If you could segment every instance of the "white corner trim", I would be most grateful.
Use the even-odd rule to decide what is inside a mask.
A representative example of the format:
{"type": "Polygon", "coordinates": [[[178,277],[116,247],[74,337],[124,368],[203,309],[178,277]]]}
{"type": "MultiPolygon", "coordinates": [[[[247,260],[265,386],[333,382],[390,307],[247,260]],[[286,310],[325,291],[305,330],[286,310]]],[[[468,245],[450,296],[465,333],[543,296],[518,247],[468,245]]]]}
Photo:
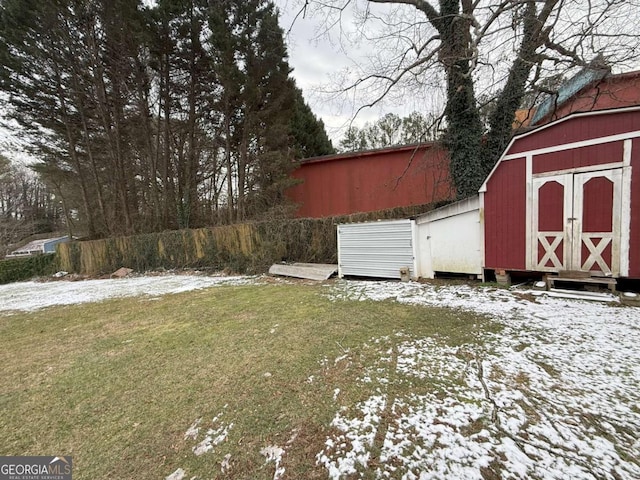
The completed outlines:
{"type": "Polygon", "coordinates": [[[419,256],[421,255],[420,248],[417,225],[415,220],[412,219],[410,222],[411,230],[411,237],[413,256],[413,260],[412,271],[413,273],[412,280],[416,280],[421,277],[421,274],[419,260],[419,256]]]}
{"type": "Polygon", "coordinates": [[[526,157],[526,187],[525,220],[526,223],[525,238],[526,245],[525,252],[526,257],[525,266],[528,270],[534,270],[533,247],[532,235],[533,227],[532,209],[533,203],[533,158],[531,154],[526,157]]]}
{"type": "Polygon", "coordinates": [[[625,139],[623,145],[623,166],[628,167],[626,166],[631,166],[632,150],[633,143],[632,139],[625,139]]]}
{"type": "Polygon", "coordinates": [[[481,261],[482,281],[486,280],[485,279],[484,269],[486,268],[485,241],[485,228],[486,224],[485,219],[485,214],[484,193],[481,192],[479,195],[479,210],[480,232],[480,249],[481,261]]]}
{"type": "Polygon", "coordinates": [[[631,221],[631,196],[632,174],[632,168],[631,163],[633,142],[630,140],[625,140],[624,144],[623,159],[624,166],[622,170],[622,198],[620,225],[620,275],[624,277],[629,276],[630,266],[630,243],[631,221]]]}

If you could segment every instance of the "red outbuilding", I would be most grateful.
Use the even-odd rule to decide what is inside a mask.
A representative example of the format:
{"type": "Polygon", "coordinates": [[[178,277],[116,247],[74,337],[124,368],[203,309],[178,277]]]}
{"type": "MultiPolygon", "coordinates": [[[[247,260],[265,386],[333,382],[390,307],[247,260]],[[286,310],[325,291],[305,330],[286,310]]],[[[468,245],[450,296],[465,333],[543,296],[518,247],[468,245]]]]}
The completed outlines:
{"type": "Polygon", "coordinates": [[[484,269],[511,272],[521,271],[558,273],[567,271],[587,273],[595,277],[640,278],[640,106],[573,114],[513,138],[480,190],[480,205],[484,228],[484,269]]]}
{"type": "Polygon", "coordinates": [[[419,205],[451,199],[455,197],[449,173],[449,159],[447,151],[440,145],[434,142],[310,158],[302,161],[299,167],[291,175],[301,182],[287,191],[287,196],[298,205],[297,217],[325,217],[419,205]]]}

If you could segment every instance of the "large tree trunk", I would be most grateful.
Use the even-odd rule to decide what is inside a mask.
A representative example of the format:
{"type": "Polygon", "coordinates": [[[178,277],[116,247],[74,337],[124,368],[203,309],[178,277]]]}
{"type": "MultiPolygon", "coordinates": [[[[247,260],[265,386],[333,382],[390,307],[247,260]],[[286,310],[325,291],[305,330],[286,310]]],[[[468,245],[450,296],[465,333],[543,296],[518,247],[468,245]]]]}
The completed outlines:
{"type": "Polygon", "coordinates": [[[536,51],[545,41],[544,25],[559,0],[546,0],[538,13],[535,0],[528,0],[524,12],[522,40],[517,55],[512,64],[506,84],[499,96],[489,119],[490,129],[482,150],[482,169],[483,177],[489,174],[494,165],[508,144],[513,134],[513,123],[516,111],[520,106],[526,91],[526,84],[532,69],[538,61],[536,51]]]}
{"type": "Polygon", "coordinates": [[[225,160],[226,172],[227,194],[227,206],[228,222],[233,224],[234,218],[234,193],[233,170],[231,132],[231,111],[229,99],[226,96],[225,101],[224,123],[225,121],[225,160]]]}
{"type": "Polygon", "coordinates": [[[163,80],[161,87],[161,100],[163,111],[163,143],[162,166],[163,190],[164,201],[163,206],[163,222],[165,228],[175,228],[175,223],[172,219],[176,204],[173,170],[171,164],[171,138],[172,134],[171,127],[171,103],[170,80],[170,67],[169,54],[165,53],[164,58],[165,58],[163,74],[162,76],[163,80]]]}
{"type": "Polygon", "coordinates": [[[451,162],[450,167],[458,198],[465,198],[476,193],[483,179],[479,153],[483,130],[475,95],[471,68],[472,52],[470,47],[471,39],[469,20],[460,16],[459,0],[441,0],[441,13],[434,24],[441,36],[441,47],[439,60],[444,67],[447,78],[447,104],[445,112],[448,124],[445,140],[450,152],[451,162]]]}

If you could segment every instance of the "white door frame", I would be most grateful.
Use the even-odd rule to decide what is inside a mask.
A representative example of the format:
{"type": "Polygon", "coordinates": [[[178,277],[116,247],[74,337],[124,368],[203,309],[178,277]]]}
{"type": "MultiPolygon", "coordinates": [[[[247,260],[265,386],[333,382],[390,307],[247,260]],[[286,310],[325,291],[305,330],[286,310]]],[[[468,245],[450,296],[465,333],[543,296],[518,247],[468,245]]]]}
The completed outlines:
{"type": "Polygon", "coordinates": [[[571,222],[567,220],[571,217],[573,193],[573,174],[567,173],[552,176],[534,177],[532,181],[531,236],[527,246],[528,269],[536,271],[545,271],[552,272],[569,269],[567,263],[572,252],[571,241],[571,222]],[[539,191],[546,183],[557,182],[564,188],[563,218],[565,219],[563,231],[553,232],[538,231],[539,217],[539,191]],[[557,246],[563,242],[563,261],[561,262],[555,253],[557,246]],[[545,254],[542,260],[538,261],[538,245],[540,241],[545,249],[545,254]],[[544,266],[550,259],[553,267],[544,266]],[[550,242],[546,238],[554,239],[550,242]]]}
{"type": "Polygon", "coordinates": [[[572,261],[572,270],[589,271],[605,275],[620,276],[620,254],[622,199],[622,168],[608,170],[574,174],[574,194],[573,215],[574,219],[572,236],[573,240],[572,261]],[[613,183],[612,232],[583,232],[582,222],[584,202],[584,187],[586,183],[595,178],[606,178],[613,183]],[[609,267],[602,257],[602,253],[609,244],[611,245],[611,264],[609,267]],[[583,241],[589,251],[589,255],[583,264],[581,261],[583,241]],[[591,270],[596,263],[600,270],[591,270]]]}
{"type": "Polygon", "coordinates": [[[526,248],[527,269],[532,271],[555,272],[562,270],[577,270],[612,276],[628,275],[628,258],[629,229],[625,224],[626,213],[630,208],[630,197],[624,194],[625,186],[631,173],[631,167],[623,168],[621,163],[618,168],[608,168],[597,170],[590,167],[536,175],[529,173],[530,197],[531,205],[527,210],[529,233],[526,248]],[[612,232],[582,232],[582,219],[584,200],[584,186],[590,179],[605,177],[613,183],[613,217],[612,232]],[[563,232],[538,232],[539,215],[539,188],[550,182],[556,182],[564,187],[563,217],[565,222],[563,232]],[[604,250],[611,243],[611,266],[606,265],[601,255],[604,250]],[[580,262],[583,241],[591,254],[584,262],[580,262]],[[561,241],[563,245],[563,257],[562,262],[554,252],[561,241]],[[546,252],[539,262],[538,247],[541,242],[546,252]],[[594,265],[599,266],[600,270],[591,270],[594,265]],[[553,266],[545,266],[550,259],[553,266]]]}

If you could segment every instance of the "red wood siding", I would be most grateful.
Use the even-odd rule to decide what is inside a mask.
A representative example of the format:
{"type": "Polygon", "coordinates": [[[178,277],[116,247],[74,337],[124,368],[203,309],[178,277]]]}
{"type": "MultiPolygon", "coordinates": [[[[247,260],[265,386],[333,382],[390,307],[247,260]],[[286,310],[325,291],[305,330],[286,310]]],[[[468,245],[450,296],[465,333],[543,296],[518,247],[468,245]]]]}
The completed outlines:
{"type": "Polygon", "coordinates": [[[630,244],[630,259],[629,257],[630,269],[629,276],[635,278],[640,278],[640,139],[634,139],[632,147],[632,172],[631,195],[630,203],[631,207],[630,244]]]}
{"type": "Polygon", "coordinates": [[[526,188],[526,167],[524,159],[504,161],[494,173],[488,182],[484,200],[485,230],[485,267],[494,269],[524,270],[526,266],[526,220],[525,216],[526,188]]]}
{"type": "MultiPolygon", "coordinates": [[[[521,270],[526,269],[526,177],[526,163],[524,157],[511,160],[502,160],[486,183],[484,207],[485,237],[485,266],[492,269],[521,270]]],[[[515,140],[512,146],[504,154],[517,156],[522,152],[593,139],[604,136],[622,134],[633,131],[640,131],[640,110],[612,110],[598,114],[574,116],[515,140]]],[[[532,156],[533,175],[553,171],[569,171],[578,168],[616,163],[622,168],[624,140],[532,156]]],[[[615,214],[613,204],[614,184],[606,178],[596,177],[581,185],[582,234],[589,235],[612,230],[615,214]]],[[[630,198],[622,198],[622,207],[630,206],[629,258],[629,278],[640,278],[640,138],[632,138],[630,198]]],[[[539,199],[539,224],[531,227],[544,231],[557,232],[563,219],[552,215],[562,203],[562,190],[559,183],[550,182],[542,187],[543,191],[539,199]]],[[[609,265],[613,265],[611,245],[602,251],[602,259],[609,265]]],[[[585,263],[591,254],[584,244],[581,249],[581,264],[585,263]]],[[[556,253],[561,261],[561,252],[556,248],[556,253]]],[[[591,265],[590,269],[598,271],[597,265],[591,265]]]]}
{"type": "MultiPolygon", "coordinates": [[[[565,218],[564,205],[565,187],[556,181],[551,181],[546,183],[539,189],[538,202],[538,211],[545,213],[538,216],[537,232],[562,232],[564,229],[565,218]]],[[[554,252],[560,262],[564,265],[564,241],[561,241],[555,249],[554,252]]],[[[546,251],[540,240],[537,243],[537,262],[540,263],[545,257],[546,251]]],[[[545,264],[546,267],[553,268],[553,262],[550,257],[545,264]]],[[[549,237],[545,237],[550,246],[553,241],[553,234],[549,237]]]]}
{"type": "Polygon", "coordinates": [[[609,180],[603,177],[599,177],[590,180],[584,184],[584,193],[582,219],[581,218],[583,232],[611,232],[613,228],[613,198],[614,192],[613,183],[609,180]]]}
{"type": "Polygon", "coordinates": [[[436,145],[429,144],[414,148],[390,148],[384,150],[322,157],[305,162],[293,173],[293,177],[302,181],[287,192],[288,197],[299,205],[296,215],[300,217],[323,217],[381,210],[429,203],[453,198],[454,194],[449,175],[449,162],[447,152],[436,145]]]}
{"type": "Polygon", "coordinates": [[[616,162],[621,162],[623,158],[623,141],[596,145],[575,149],[567,150],[539,155],[533,156],[533,174],[570,169],[594,165],[598,165],[616,162]]]}
{"type": "Polygon", "coordinates": [[[532,150],[545,148],[568,143],[583,141],[628,132],[640,130],[640,116],[637,111],[618,112],[614,115],[609,114],[573,117],[542,129],[517,140],[509,150],[509,154],[520,153],[532,150]]]}
{"type": "MultiPolygon", "coordinates": [[[[584,184],[584,191],[582,219],[582,231],[595,233],[600,232],[609,232],[613,231],[614,186],[610,180],[603,177],[598,178],[593,178],[584,184]]],[[[603,259],[607,265],[612,265],[612,247],[610,242],[601,254],[603,259]]],[[[584,241],[581,247],[581,258],[580,263],[583,264],[589,257],[590,253],[584,241]]],[[[598,264],[594,264],[590,270],[599,270],[598,264]]]]}
{"type": "Polygon", "coordinates": [[[547,183],[540,188],[539,201],[539,211],[545,214],[539,216],[538,223],[538,230],[548,232],[556,232],[564,230],[564,217],[563,206],[565,191],[564,186],[557,182],[553,181],[547,183]]]}

